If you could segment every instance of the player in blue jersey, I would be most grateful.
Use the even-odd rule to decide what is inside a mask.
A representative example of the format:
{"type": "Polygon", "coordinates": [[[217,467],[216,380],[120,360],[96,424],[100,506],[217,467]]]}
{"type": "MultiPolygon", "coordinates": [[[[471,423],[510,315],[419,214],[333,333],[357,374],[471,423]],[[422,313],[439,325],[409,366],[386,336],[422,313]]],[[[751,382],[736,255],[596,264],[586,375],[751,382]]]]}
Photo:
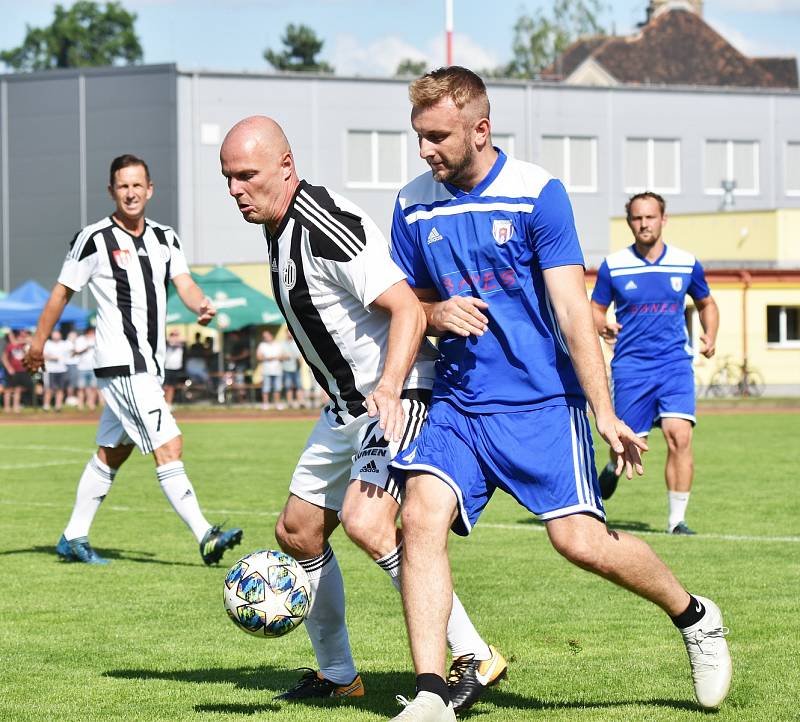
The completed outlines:
{"type": "Polygon", "coordinates": [[[655,603],[670,616],[683,635],[691,663],[696,695],[702,707],[716,707],[725,699],[730,683],[731,667],[720,610],[710,599],[690,596],[649,546],[636,537],[607,529],[595,468],[586,404],[591,405],[598,430],[618,455],[618,471],[642,472],[639,452],[647,448],[639,437],[614,415],[601,353],[584,284],[583,256],[576,234],[571,207],[563,185],[539,167],[509,158],[491,144],[488,97],[482,80],[468,69],[452,67],[431,72],[411,84],[412,125],[418,136],[421,155],[432,171],[415,179],[399,192],[392,227],[393,254],[424,306],[430,331],[442,336],[429,419],[417,439],[393,460],[393,465],[408,472],[402,517],[405,541],[402,592],[413,661],[417,675],[416,695],[395,720],[435,722],[455,719],[444,679],[446,625],[452,594],[447,547],[448,529],[467,535],[496,488],[507,492],[545,524],[552,545],[567,559],[655,603]]]}
{"type": "MultiPolygon", "coordinates": [[[[685,518],[693,477],[692,432],[695,421],[695,393],[691,349],[684,317],[685,298],[688,294],[694,301],[703,330],[700,353],[709,358],[713,357],[719,322],[719,311],[706,282],[702,266],[691,254],[664,243],[662,233],[667,220],[664,199],[658,194],[646,192],[633,196],[626,205],[627,222],[635,238],[634,244],[607,257],[600,266],[591,304],[597,331],[614,349],[612,372],[615,411],[638,435],[647,436],[653,425],[660,425],[667,443],[667,458],[665,472],[668,500],[668,533],[684,535],[695,533],[686,525],[685,518]],[[616,321],[608,322],[607,309],[613,300],[616,321]]],[[[612,459],[599,475],[602,497],[607,500],[617,487],[616,459],[612,459]]]]}

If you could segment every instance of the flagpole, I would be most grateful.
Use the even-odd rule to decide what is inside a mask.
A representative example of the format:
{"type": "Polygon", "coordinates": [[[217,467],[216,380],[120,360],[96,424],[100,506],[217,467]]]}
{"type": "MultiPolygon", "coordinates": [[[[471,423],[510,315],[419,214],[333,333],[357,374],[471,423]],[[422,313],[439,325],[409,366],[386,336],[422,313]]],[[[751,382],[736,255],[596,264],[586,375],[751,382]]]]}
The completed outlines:
{"type": "Polygon", "coordinates": [[[453,45],[452,41],[453,31],[453,0],[445,0],[445,12],[446,16],[445,20],[446,42],[446,65],[450,67],[453,63],[453,45]]]}

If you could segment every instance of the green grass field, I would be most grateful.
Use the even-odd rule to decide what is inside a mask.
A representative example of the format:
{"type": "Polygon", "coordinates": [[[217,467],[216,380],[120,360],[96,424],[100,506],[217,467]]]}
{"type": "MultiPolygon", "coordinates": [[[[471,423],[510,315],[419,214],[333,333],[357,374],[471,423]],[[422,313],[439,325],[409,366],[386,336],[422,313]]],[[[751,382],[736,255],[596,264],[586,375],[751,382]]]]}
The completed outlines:
{"type": "MultiPolygon", "coordinates": [[[[332,541],[345,576],[351,641],[368,693],[356,703],[285,705],[271,699],[298,677],[292,668],[316,665],[303,629],[275,641],[254,639],[235,629],[222,608],[222,580],[234,554],[213,569],[202,566],[195,542],[161,495],[150,458],[131,457],[99,513],[92,531],[92,543],[114,563],[102,568],[60,563],[52,551],[72,506],[77,479],[93,447],[93,425],[0,426],[0,589],[0,720],[322,720],[326,722],[383,720],[397,713],[395,694],[412,695],[413,681],[399,599],[383,573],[337,531],[332,541]]],[[[687,658],[679,635],[659,609],[565,563],[549,546],[542,527],[510,499],[497,494],[469,540],[454,539],[451,548],[456,587],[479,628],[510,660],[509,678],[464,717],[475,720],[698,720],[710,717],[694,705],[687,658]]],[[[662,533],[667,512],[662,477],[664,445],[654,434],[646,478],[623,483],[608,507],[610,525],[643,535],[692,591],[714,598],[724,610],[734,662],[733,690],[714,720],[787,720],[800,718],[800,499],[797,468],[800,415],[704,416],[696,434],[696,483],[687,520],[700,533],[694,538],[672,538],[662,533]]],[[[244,527],[243,552],[274,546],[273,529],[295,459],[312,424],[303,421],[184,424],[186,465],[208,518],[244,527]]]]}

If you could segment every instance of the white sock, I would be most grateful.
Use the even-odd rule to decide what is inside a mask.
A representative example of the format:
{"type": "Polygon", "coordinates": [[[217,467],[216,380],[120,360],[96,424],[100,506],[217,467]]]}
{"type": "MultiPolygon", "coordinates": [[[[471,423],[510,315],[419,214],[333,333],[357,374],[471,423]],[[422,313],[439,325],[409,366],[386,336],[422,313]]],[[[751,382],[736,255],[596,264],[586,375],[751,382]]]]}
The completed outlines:
{"type": "Polygon", "coordinates": [[[75,504],[68,524],[64,531],[64,537],[69,540],[88,536],[93,519],[103,500],[110,489],[117,471],[104,464],[95,453],[90,459],[83,472],[78,485],[75,504]]]}
{"type": "Polygon", "coordinates": [[[305,626],[313,647],[320,670],[323,676],[334,683],[343,685],[351,682],[357,674],[351,652],[345,617],[345,598],[343,580],[337,560],[330,545],[326,545],[325,549],[320,556],[299,562],[308,574],[311,585],[312,606],[305,621],[305,626]]]}
{"type": "Polygon", "coordinates": [[[690,492],[682,492],[668,491],[668,506],[669,512],[668,527],[671,532],[677,524],[685,520],[685,514],[689,499],[690,492]]]}
{"type": "Polygon", "coordinates": [[[199,543],[205,534],[211,527],[201,511],[192,485],[185,472],[183,461],[174,461],[156,467],[156,473],[162,490],[176,512],[189,528],[199,543]]]}
{"type": "MultiPolygon", "coordinates": [[[[453,658],[470,654],[474,654],[476,660],[485,660],[491,658],[491,652],[488,646],[480,636],[471,621],[459,599],[454,591],[452,609],[448,622],[447,633],[447,639],[453,658]]],[[[402,557],[402,543],[392,551],[375,562],[387,573],[396,589],[400,590],[400,576],[402,557]]]]}

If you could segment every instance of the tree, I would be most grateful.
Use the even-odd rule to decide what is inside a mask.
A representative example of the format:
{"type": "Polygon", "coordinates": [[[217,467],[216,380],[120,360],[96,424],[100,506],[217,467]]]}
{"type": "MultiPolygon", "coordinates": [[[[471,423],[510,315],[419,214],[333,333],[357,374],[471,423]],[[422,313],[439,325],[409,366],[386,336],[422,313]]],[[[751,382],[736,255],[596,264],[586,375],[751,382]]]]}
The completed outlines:
{"type": "Polygon", "coordinates": [[[421,76],[427,71],[428,65],[426,60],[416,60],[409,58],[405,58],[399,63],[395,72],[395,77],[408,76],[421,76]]]}
{"type": "Polygon", "coordinates": [[[494,75],[517,78],[532,78],[537,76],[544,68],[553,63],[568,46],[578,38],[588,35],[604,35],[605,31],[598,18],[605,8],[601,0],[554,0],[551,14],[547,15],[540,8],[532,14],[521,14],[514,26],[513,57],[508,65],[497,69],[494,75]]]}
{"type": "Polygon", "coordinates": [[[53,23],[40,29],[27,26],[25,38],[21,46],[0,52],[0,61],[14,69],[27,71],[60,68],[132,64],[142,60],[143,51],[134,29],[136,15],[128,12],[117,2],[107,2],[104,7],[90,0],[80,0],[68,9],[59,4],[55,5],[53,23]]]}
{"type": "Polygon", "coordinates": [[[276,70],[287,71],[299,71],[329,73],[334,73],[334,68],[324,61],[317,61],[316,56],[322,49],[324,41],[318,38],[314,30],[303,24],[295,25],[291,23],[287,26],[281,41],[286,48],[280,53],[267,48],[262,55],[276,70]]]}

